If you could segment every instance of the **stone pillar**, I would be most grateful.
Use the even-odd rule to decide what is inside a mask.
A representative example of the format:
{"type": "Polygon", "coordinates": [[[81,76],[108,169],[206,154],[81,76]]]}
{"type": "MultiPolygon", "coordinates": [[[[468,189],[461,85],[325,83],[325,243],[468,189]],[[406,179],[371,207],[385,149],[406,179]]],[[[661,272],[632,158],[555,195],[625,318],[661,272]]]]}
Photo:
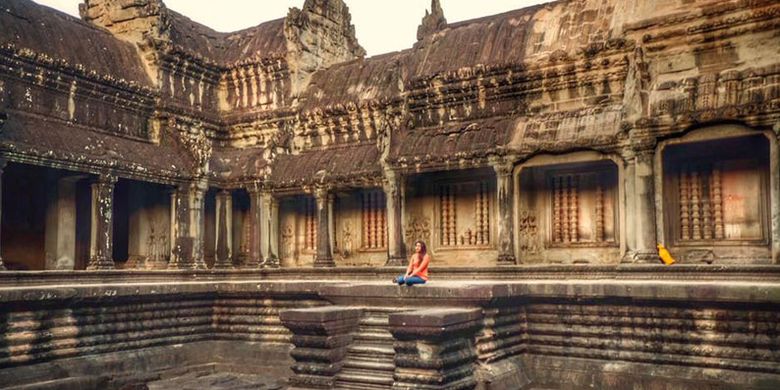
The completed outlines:
{"type": "Polygon", "coordinates": [[[206,189],[205,183],[187,183],[178,186],[176,197],[176,227],[177,233],[174,250],[175,256],[167,268],[182,269],[206,269],[203,250],[203,216],[204,200],[206,189]]]}
{"type": "Polygon", "coordinates": [[[389,171],[385,173],[386,180],[384,184],[384,189],[386,197],[388,248],[388,257],[385,266],[402,266],[406,265],[406,257],[404,245],[404,236],[402,220],[403,209],[402,204],[404,188],[404,178],[398,173],[393,171],[389,171]]]}
{"type": "Polygon", "coordinates": [[[498,219],[497,223],[498,229],[498,265],[517,265],[517,260],[515,256],[514,237],[514,215],[513,210],[514,182],[512,174],[514,167],[512,163],[504,162],[493,165],[497,179],[497,197],[498,219]]]}
{"type": "MultiPolygon", "coordinates": [[[[3,158],[0,158],[0,235],[1,237],[2,219],[2,177],[4,169],[7,164],[7,160],[3,158]]],[[[2,258],[2,250],[0,246],[0,271],[1,270],[6,270],[2,258]]],[[[0,245],[3,244],[0,239],[0,245]]]]}
{"type": "Polygon", "coordinates": [[[76,246],[76,186],[78,181],[84,178],[83,176],[58,177],[51,185],[52,189],[48,193],[48,206],[46,212],[45,245],[46,270],[73,270],[75,266],[76,246]]]}
{"type": "Polygon", "coordinates": [[[290,353],[295,362],[292,367],[294,374],[290,379],[288,389],[331,389],[335,386],[336,376],[341,369],[349,346],[353,338],[353,333],[357,331],[362,313],[361,309],[333,306],[326,306],[317,308],[288,310],[280,312],[280,319],[283,325],[293,333],[292,343],[295,347],[290,353]]]}
{"type": "Polygon", "coordinates": [[[262,236],[263,258],[264,256],[263,266],[270,268],[280,268],[280,260],[278,254],[278,201],[271,193],[265,192],[262,197],[264,206],[262,215],[263,215],[262,226],[266,228],[262,236]]]}
{"type": "Polygon", "coordinates": [[[168,265],[174,262],[174,260],[176,257],[175,249],[176,247],[175,243],[178,232],[177,205],[177,190],[173,188],[169,190],[170,201],[169,214],[169,258],[168,265]]]}
{"type": "Polygon", "coordinates": [[[232,196],[229,190],[222,190],[217,194],[216,203],[216,257],[214,268],[221,269],[232,268],[232,196]]]}
{"type": "Polygon", "coordinates": [[[393,389],[474,389],[477,384],[474,374],[477,357],[474,340],[476,333],[482,325],[482,309],[435,308],[389,314],[390,331],[394,337],[395,365],[393,389]]]}
{"type": "Polygon", "coordinates": [[[267,250],[267,245],[264,249],[262,236],[266,234],[266,230],[263,226],[263,218],[264,200],[262,194],[256,186],[247,189],[250,199],[250,208],[247,221],[250,225],[249,257],[244,267],[251,269],[259,268],[264,259],[264,251],[267,250]]]}
{"type": "Polygon", "coordinates": [[[624,263],[656,263],[658,259],[656,227],[656,221],[654,169],[653,155],[652,150],[644,150],[640,151],[628,151],[624,156],[627,165],[626,170],[626,188],[627,206],[627,213],[630,218],[627,224],[627,231],[634,236],[627,239],[628,246],[626,255],[623,260],[624,263]]]}
{"type": "Polygon", "coordinates": [[[318,223],[317,240],[317,249],[314,267],[335,267],[335,263],[332,255],[331,236],[330,228],[331,224],[330,219],[331,214],[328,207],[329,199],[329,190],[321,187],[316,189],[315,195],[316,201],[318,223]]]}
{"type": "Polygon", "coordinates": [[[117,178],[114,176],[101,174],[91,186],[91,221],[90,256],[89,263],[87,267],[88,270],[93,270],[114,269],[114,265],[112,243],[113,245],[113,199],[114,189],[117,178]]]}
{"type": "Polygon", "coordinates": [[[204,182],[200,182],[195,185],[191,195],[191,203],[190,210],[192,214],[190,228],[190,235],[195,243],[194,248],[193,264],[195,269],[206,269],[205,256],[204,228],[205,222],[204,216],[205,202],[205,197],[208,185],[204,182]]]}

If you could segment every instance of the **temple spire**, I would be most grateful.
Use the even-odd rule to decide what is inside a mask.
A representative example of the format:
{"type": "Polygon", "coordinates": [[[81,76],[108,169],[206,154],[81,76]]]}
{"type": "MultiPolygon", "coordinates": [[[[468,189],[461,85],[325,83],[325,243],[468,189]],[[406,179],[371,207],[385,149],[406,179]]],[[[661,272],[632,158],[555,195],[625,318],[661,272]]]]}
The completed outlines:
{"type": "Polygon", "coordinates": [[[422,20],[422,24],[418,27],[417,36],[418,42],[433,34],[444,29],[447,25],[447,21],[445,17],[439,0],[432,0],[430,14],[426,9],[426,14],[422,20]]]}

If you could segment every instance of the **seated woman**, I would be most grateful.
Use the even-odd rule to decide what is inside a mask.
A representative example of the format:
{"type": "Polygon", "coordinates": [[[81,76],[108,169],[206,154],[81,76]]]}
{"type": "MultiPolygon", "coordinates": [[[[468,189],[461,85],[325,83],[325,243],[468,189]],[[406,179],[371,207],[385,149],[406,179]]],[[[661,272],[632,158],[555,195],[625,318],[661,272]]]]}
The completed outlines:
{"type": "Polygon", "coordinates": [[[432,258],[427,253],[427,249],[425,243],[422,241],[415,241],[415,253],[410,258],[406,273],[402,276],[395,278],[394,282],[400,285],[406,284],[407,286],[411,286],[415,284],[425,284],[428,280],[428,266],[432,258]]]}

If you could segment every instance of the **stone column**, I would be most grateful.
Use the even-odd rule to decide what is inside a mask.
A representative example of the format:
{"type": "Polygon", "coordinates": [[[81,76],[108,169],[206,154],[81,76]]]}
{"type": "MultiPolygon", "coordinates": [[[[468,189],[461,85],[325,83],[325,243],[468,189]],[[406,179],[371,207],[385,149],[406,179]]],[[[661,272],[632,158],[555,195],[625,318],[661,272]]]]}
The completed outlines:
{"type": "Polygon", "coordinates": [[[329,192],[327,188],[318,187],[315,192],[318,222],[316,259],[315,257],[314,267],[335,267],[335,263],[332,254],[330,224],[330,214],[328,205],[329,201],[329,192]]]}
{"type": "Polygon", "coordinates": [[[435,308],[389,314],[390,331],[394,337],[395,365],[393,389],[474,389],[477,384],[474,374],[477,357],[474,340],[476,332],[482,327],[482,309],[435,308]]]}
{"type": "Polygon", "coordinates": [[[278,217],[278,200],[270,193],[267,192],[263,194],[263,202],[264,206],[263,213],[263,222],[262,226],[265,227],[265,232],[262,236],[263,254],[264,257],[263,266],[270,268],[280,268],[280,260],[278,254],[278,226],[279,222],[278,217]]]}
{"type": "Polygon", "coordinates": [[[656,225],[655,191],[653,154],[652,150],[632,151],[623,154],[627,164],[626,171],[626,190],[627,204],[627,213],[630,218],[627,224],[627,231],[634,236],[627,239],[628,246],[626,255],[623,260],[624,263],[656,263],[658,259],[656,225]]]}
{"type": "Polygon", "coordinates": [[[176,218],[177,236],[174,250],[175,254],[174,260],[170,262],[168,268],[181,269],[205,269],[206,265],[204,260],[203,247],[203,206],[206,189],[205,183],[187,183],[178,186],[176,197],[176,218]]]}
{"type": "Polygon", "coordinates": [[[216,203],[216,218],[217,222],[216,233],[216,258],[214,268],[221,269],[232,268],[232,196],[229,190],[222,190],[217,194],[216,203]]]}
{"type": "Polygon", "coordinates": [[[295,347],[290,353],[295,362],[292,367],[294,374],[290,379],[288,389],[330,389],[334,388],[336,377],[342,367],[344,358],[353,338],[353,333],[357,331],[362,313],[361,309],[333,306],[326,306],[317,308],[288,310],[280,312],[280,319],[283,325],[293,333],[292,343],[295,347]]]}
{"type": "Polygon", "coordinates": [[[177,191],[174,187],[173,189],[169,189],[170,203],[169,214],[169,236],[168,240],[169,244],[169,259],[168,264],[172,263],[176,257],[175,248],[176,247],[175,243],[178,232],[177,205],[177,191]]]}
{"type": "Polygon", "coordinates": [[[247,221],[250,225],[249,257],[244,267],[251,269],[259,268],[264,259],[264,251],[267,250],[267,245],[264,249],[262,236],[266,234],[266,230],[263,226],[263,219],[264,199],[257,185],[247,189],[250,199],[250,208],[247,221]]]}
{"type": "Polygon", "coordinates": [[[199,182],[194,187],[191,196],[191,203],[190,210],[192,214],[190,228],[190,235],[195,243],[194,248],[193,264],[195,269],[206,269],[205,256],[204,250],[205,246],[204,237],[204,228],[205,222],[204,217],[205,201],[205,197],[208,185],[204,182],[199,182]]]}
{"type": "Polygon", "coordinates": [[[517,260],[515,256],[514,237],[514,215],[513,210],[514,182],[512,174],[514,167],[512,163],[506,162],[502,162],[494,164],[493,166],[497,179],[498,236],[498,265],[513,265],[517,264],[517,260]]]}
{"type": "Polygon", "coordinates": [[[73,270],[75,265],[76,241],[76,192],[77,182],[85,176],[70,176],[68,177],[57,177],[50,185],[48,193],[48,206],[46,212],[45,242],[46,264],[45,270],[73,270]]]}
{"type": "Polygon", "coordinates": [[[89,263],[87,267],[88,270],[93,270],[114,269],[114,265],[112,243],[113,245],[113,199],[114,189],[117,178],[113,176],[102,173],[91,186],[91,223],[90,256],[89,263]]]}
{"type": "MultiPolygon", "coordinates": [[[[7,164],[7,160],[3,158],[0,158],[0,234],[1,236],[2,220],[2,177],[4,169],[7,164]]],[[[0,270],[6,270],[2,258],[2,250],[0,246],[0,270]]],[[[0,242],[1,245],[1,239],[0,242]]]]}
{"type": "Polygon", "coordinates": [[[404,188],[404,179],[402,175],[394,171],[386,171],[385,176],[386,180],[384,184],[384,189],[386,197],[388,248],[388,254],[386,266],[404,266],[406,263],[406,257],[404,245],[404,235],[402,221],[402,214],[403,212],[402,203],[404,188]]]}

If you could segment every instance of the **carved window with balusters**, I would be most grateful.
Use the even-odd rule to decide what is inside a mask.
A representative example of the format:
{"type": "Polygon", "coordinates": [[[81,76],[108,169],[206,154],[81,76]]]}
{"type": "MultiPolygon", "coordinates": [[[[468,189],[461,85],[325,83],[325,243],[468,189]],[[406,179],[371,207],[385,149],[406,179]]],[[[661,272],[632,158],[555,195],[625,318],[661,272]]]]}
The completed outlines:
{"type": "Polygon", "coordinates": [[[361,195],[362,213],[361,211],[362,243],[362,249],[367,250],[377,250],[386,249],[387,245],[387,224],[386,201],[384,192],[380,190],[364,191],[361,195]]]}
{"type": "Polygon", "coordinates": [[[495,195],[494,188],[488,180],[450,183],[443,183],[438,186],[439,213],[438,217],[439,227],[439,245],[443,247],[486,247],[491,245],[491,220],[492,200],[495,195]]]}
{"type": "Polygon", "coordinates": [[[549,241],[551,246],[617,246],[617,214],[616,210],[617,188],[617,172],[614,164],[595,163],[584,166],[560,169],[550,169],[545,173],[549,197],[549,241]]]}
{"type": "Polygon", "coordinates": [[[768,143],[764,137],[755,136],[668,146],[664,153],[665,194],[664,198],[668,211],[665,215],[672,241],[679,245],[695,245],[699,243],[718,244],[764,244],[768,238],[768,143]]]}

